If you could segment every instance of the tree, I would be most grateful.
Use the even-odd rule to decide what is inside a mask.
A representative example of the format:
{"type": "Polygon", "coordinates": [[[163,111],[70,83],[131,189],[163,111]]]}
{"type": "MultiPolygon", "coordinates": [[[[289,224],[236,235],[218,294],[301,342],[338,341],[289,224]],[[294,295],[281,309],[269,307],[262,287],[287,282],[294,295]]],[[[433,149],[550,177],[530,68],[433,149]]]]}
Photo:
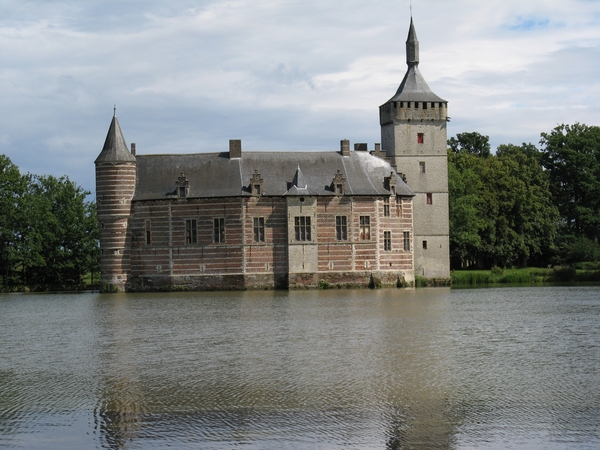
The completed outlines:
{"type": "Polygon", "coordinates": [[[552,201],[547,177],[539,163],[539,152],[531,143],[520,146],[508,145],[500,146],[496,155],[486,155],[486,151],[449,151],[450,232],[452,265],[456,268],[477,261],[478,265],[525,265],[530,258],[545,256],[553,245],[558,215],[552,201]]]}
{"type": "Polygon", "coordinates": [[[3,289],[6,290],[8,286],[15,283],[15,270],[18,259],[18,252],[14,242],[18,237],[17,226],[17,222],[20,211],[20,201],[25,191],[25,179],[20,173],[18,167],[13,164],[9,158],[4,155],[0,155],[0,275],[2,282],[3,289]]]}
{"type": "Polygon", "coordinates": [[[462,153],[474,155],[485,158],[489,157],[491,154],[489,141],[489,137],[476,132],[467,132],[463,133],[457,133],[456,138],[452,137],[448,140],[448,145],[454,154],[462,153]]]}
{"type": "Polygon", "coordinates": [[[543,147],[541,158],[541,163],[549,174],[550,182],[550,188],[561,216],[564,228],[562,231],[577,237],[584,237],[597,242],[600,234],[600,126],[588,126],[577,123],[573,125],[559,125],[549,133],[542,133],[540,142],[543,147]]]}

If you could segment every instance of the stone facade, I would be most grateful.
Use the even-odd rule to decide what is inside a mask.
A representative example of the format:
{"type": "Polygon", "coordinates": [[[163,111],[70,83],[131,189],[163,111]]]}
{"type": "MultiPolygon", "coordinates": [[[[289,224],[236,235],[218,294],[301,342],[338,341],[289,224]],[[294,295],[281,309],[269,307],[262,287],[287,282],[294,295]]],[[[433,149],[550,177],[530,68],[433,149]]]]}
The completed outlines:
{"type": "Polygon", "coordinates": [[[176,155],[140,155],[127,147],[116,116],[112,120],[104,146],[96,161],[97,204],[100,233],[102,284],[104,290],[223,290],[279,288],[309,288],[328,286],[364,287],[370,284],[393,286],[414,281],[415,275],[436,278],[449,278],[448,237],[448,203],[446,137],[447,102],[429,92],[407,92],[425,85],[418,72],[418,44],[412,23],[406,50],[410,56],[409,71],[395,96],[379,108],[383,144],[368,152],[366,144],[355,144],[353,152],[347,140],[340,141],[340,150],[335,152],[243,152],[240,140],[231,140],[228,152],[176,155]]]}
{"type": "Polygon", "coordinates": [[[431,91],[418,69],[419,59],[419,47],[412,19],[406,44],[408,70],[396,94],[380,107],[380,119],[382,142],[382,147],[396,169],[402,173],[405,180],[415,193],[414,202],[414,220],[415,274],[426,278],[449,279],[450,275],[449,254],[449,225],[447,139],[448,103],[431,91]]]}

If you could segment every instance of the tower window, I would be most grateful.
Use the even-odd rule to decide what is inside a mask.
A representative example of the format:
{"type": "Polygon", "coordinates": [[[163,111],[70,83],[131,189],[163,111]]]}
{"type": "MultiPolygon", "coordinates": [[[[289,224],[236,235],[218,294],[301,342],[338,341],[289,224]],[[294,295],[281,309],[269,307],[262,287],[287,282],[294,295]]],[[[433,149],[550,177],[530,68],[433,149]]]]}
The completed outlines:
{"type": "Polygon", "coordinates": [[[428,241],[424,240],[422,242],[422,247],[425,251],[427,248],[427,242],[428,241]]]}
{"type": "Polygon", "coordinates": [[[411,246],[410,245],[410,232],[403,232],[403,241],[404,251],[410,251],[411,246]]]}
{"type": "Polygon", "coordinates": [[[150,220],[146,220],[145,223],[145,244],[147,245],[151,245],[151,222],[150,220]]]}
{"type": "Polygon", "coordinates": [[[419,164],[419,172],[421,173],[425,173],[426,171],[426,165],[425,161],[420,161],[419,164]]]}
{"type": "Polygon", "coordinates": [[[424,133],[418,133],[417,138],[417,143],[419,144],[423,144],[424,142],[424,133]]]}
{"type": "Polygon", "coordinates": [[[426,193],[426,204],[428,205],[432,205],[432,193],[426,193]]]}

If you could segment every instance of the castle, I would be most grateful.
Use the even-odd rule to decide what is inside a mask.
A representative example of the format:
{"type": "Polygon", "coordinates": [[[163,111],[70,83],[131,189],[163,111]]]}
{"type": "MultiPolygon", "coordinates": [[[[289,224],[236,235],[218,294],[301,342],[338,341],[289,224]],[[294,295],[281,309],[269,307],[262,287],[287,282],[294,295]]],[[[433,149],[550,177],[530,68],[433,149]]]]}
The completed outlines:
{"type": "Polygon", "coordinates": [[[339,152],[245,152],[240,140],[230,140],[228,150],[214,153],[137,155],[134,143],[128,149],[116,116],[112,120],[102,151],[95,161],[97,212],[100,224],[101,280],[104,290],[142,291],[168,289],[210,290],[284,288],[334,286],[394,285],[412,282],[416,275],[428,278],[449,279],[449,232],[446,130],[447,102],[433,93],[418,70],[419,48],[412,17],[406,47],[407,71],[395,95],[380,107],[381,143],[369,152],[366,144],[355,144],[352,151],[347,140],[341,140],[339,152]]]}

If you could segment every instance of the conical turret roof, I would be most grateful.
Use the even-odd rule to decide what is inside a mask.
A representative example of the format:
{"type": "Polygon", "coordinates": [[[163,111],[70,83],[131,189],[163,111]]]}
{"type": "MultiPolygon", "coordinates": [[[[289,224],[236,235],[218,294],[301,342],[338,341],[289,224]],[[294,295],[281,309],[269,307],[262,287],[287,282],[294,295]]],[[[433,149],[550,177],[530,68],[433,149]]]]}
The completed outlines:
{"type": "Polygon", "coordinates": [[[95,161],[95,164],[107,162],[135,162],[136,158],[129,151],[121,130],[119,123],[115,114],[112,119],[103,148],[101,152],[95,161]]]}
{"type": "Polygon", "coordinates": [[[416,34],[415,28],[411,16],[411,21],[408,35],[406,43],[406,60],[408,67],[407,71],[396,93],[388,102],[395,101],[446,102],[446,101],[432,92],[418,69],[419,61],[419,43],[416,34]]]}

